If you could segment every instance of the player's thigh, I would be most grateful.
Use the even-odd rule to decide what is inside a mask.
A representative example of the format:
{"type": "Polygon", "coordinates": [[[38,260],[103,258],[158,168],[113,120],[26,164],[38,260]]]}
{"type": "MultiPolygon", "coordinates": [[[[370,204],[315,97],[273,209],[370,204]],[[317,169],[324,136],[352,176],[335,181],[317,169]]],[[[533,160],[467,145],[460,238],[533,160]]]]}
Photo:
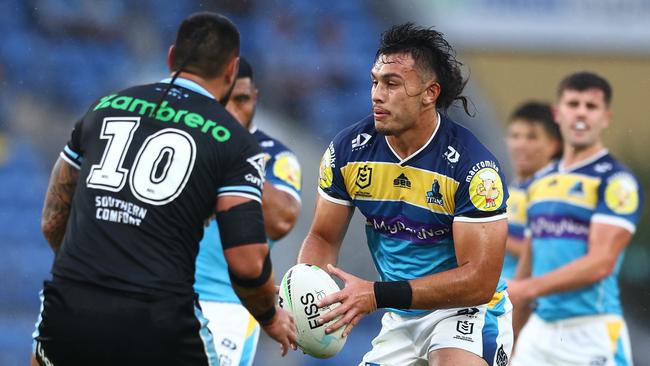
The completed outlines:
{"type": "Polygon", "coordinates": [[[538,366],[549,365],[546,356],[546,349],[550,348],[552,340],[555,336],[553,330],[548,328],[540,318],[536,315],[532,314],[521,330],[517,339],[512,357],[511,366],[538,366]]]}
{"type": "Polygon", "coordinates": [[[454,348],[444,348],[435,350],[429,353],[428,359],[429,361],[429,366],[488,366],[487,362],[481,357],[471,352],[462,349],[454,348]]]}
{"type": "Polygon", "coordinates": [[[213,336],[216,349],[220,360],[221,366],[248,366],[252,363],[256,350],[259,333],[259,325],[249,313],[241,304],[206,301],[200,301],[203,314],[209,321],[208,326],[213,336]]]}
{"type": "Polygon", "coordinates": [[[382,327],[379,334],[372,340],[372,349],[364,355],[362,361],[358,366],[410,365],[408,366],[424,366],[427,364],[426,357],[422,358],[417,349],[417,340],[412,337],[416,334],[430,333],[432,329],[426,329],[423,327],[433,328],[434,324],[432,322],[430,327],[426,325],[427,317],[419,318],[414,317],[410,319],[403,317],[391,312],[387,312],[382,318],[382,327]]]}

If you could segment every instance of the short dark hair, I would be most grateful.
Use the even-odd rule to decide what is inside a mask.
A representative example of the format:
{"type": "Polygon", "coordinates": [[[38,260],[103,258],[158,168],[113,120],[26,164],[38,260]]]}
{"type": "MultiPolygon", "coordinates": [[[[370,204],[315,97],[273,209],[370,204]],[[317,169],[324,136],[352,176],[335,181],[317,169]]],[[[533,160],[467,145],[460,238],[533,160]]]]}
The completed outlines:
{"type": "Polygon", "coordinates": [[[181,24],[178,30],[173,56],[172,65],[173,72],[181,69],[209,79],[221,75],[230,60],[239,55],[240,45],[240,35],[234,24],[227,17],[211,12],[199,12],[188,16],[181,24]]]}
{"type": "Polygon", "coordinates": [[[597,89],[603,91],[606,105],[609,106],[612,98],[612,88],[607,80],[594,72],[586,71],[581,71],[569,75],[562,80],[559,85],[557,91],[557,97],[559,98],[565,90],[585,91],[589,89],[597,89]]]}
{"type": "Polygon", "coordinates": [[[238,72],[237,79],[248,78],[250,78],[252,82],[253,80],[254,82],[253,74],[253,70],[250,64],[245,58],[240,56],[239,64],[239,68],[238,72]]]}
{"type": "Polygon", "coordinates": [[[522,120],[534,124],[540,124],[548,135],[554,139],[561,140],[561,134],[558,126],[554,119],[553,113],[550,104],[548,103],[536,101],[527,101],[517,107],[510,116],[509,123],[511,123],[516,120],[522,120]]]}
{"type": "Polygon", "coordinates": [[[455,100],[461,100],[465,111],[469,115],[467,98],[461,95],[467,81],[462,75],[461,69],[462,63],[457,60],[455,52],[450,44],[444,39],[443,34],[431,28],[426,28],[409,23],[393,26],[381,34],[381,41],[375,57],[375,62],[382,55],[388,55],[400,53],[406,53],[412,56],[416,65],[422,70],[434,72],[441,87],[441,91],[436,104],[446,111],[455,100]]]}

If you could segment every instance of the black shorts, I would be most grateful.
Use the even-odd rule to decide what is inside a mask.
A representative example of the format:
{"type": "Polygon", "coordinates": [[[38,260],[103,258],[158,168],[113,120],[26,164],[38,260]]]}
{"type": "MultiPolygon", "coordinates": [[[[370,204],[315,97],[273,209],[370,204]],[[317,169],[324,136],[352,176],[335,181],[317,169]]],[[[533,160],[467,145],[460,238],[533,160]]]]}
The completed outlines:
{"type": "Polygon", "coordinates": [[[35,354],[40,365],[219,365],[211,334],[207,327],[207,321],[202,315],[195,295],[180,296],[176,295],[154,296],[118,291],[60,279],[45,283],[42,297],[43,301],[40,322],[35,333],[35,354]]]}

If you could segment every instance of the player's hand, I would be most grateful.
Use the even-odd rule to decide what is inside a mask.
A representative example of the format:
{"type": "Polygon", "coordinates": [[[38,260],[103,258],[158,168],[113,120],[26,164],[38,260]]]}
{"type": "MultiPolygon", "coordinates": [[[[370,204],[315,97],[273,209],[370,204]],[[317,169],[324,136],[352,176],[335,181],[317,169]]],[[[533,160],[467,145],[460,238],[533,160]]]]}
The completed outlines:
{"type": "Polygon", "coordinates": [[[339,302],[341,303],[337,308],[324,314],[319,321],[322,324],[326,323],[340,315],[343,317],[327,327],[325,333],[331,333],[344,326],[346,326],[342,334],[343,338],[347,336],[355,325],[367,314],[376,310],[376,305],[373,282],[366,281],[328,264],[327,269],[329,273],[337,277],[343,281],[345,286],[342,290],[331,294],[323,298],[317,305],[320,308],[339,302]]]}
{"type": "Polygon", "coordinates": [[[289,347],[296,351],[297,347],[297,339],[294,320],[292,316],[283,309],[276,305],[276,314],[270,322],[265,325],[261,325],[262,329],[267,333],[267,335],[281,344],[281,355],[284,356],[287,354],[289,347]]]}
{"type": "Polygon", "coordinates": [[[507,281],[507,289],[510,300],[515,305],[527,304],[534,300],[536,296],[532,290],[532,286],[526,282],[529,282],[525,280],[515,280],[507,281]]]}

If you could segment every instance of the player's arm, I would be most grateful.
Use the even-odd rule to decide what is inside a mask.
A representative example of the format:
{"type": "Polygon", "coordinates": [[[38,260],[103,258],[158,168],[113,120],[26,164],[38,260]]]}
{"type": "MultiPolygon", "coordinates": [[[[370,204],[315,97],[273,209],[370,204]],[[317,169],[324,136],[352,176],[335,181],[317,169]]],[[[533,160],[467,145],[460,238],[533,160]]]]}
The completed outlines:
{"type": "Polygon", "coordinates": [[[51,173],[41,218],[41,229],[46,239],[54,252],[58,252],[63,240],[70,211],[72,200],[79,175],[79,170],[68,163],[59,157],[55,163],[51,173]]]}
{"type": "Polygon", "coordinates": [[[531,240],[529,236],[528,236],[521,240],[521,251],[518,262],[514,277],[514,279],[521,279],[531,277],[532,273],[532,253],[531,240]]]}
{"type": "Polygon", "coordinates": [[[507,235],[507,222],[504,218],[496,221],[484,222],[476,222],[454,221],[452,229],[458,267],[453,269],[409,281],[412,289],[412,302],[410,308],[417,309],[434,309],[473,306],[488,303],[494,294],[500,275],[503,262],[504,250],[504,245],[507,235]]]}
{"type": "Polygon", "coordinates": [[[272,240],[278,240],[284,237],[294,227],[301,210],[301,204],[295,197],[288,193],[275,187],[273,184],[265,181],[263,189],[263,211],[265,230],[268,238],[272,240]]]}
{"type": "Polygon", "coordinates": [[[623,227],[599,222],[591,222],[588,240],[588,250],[587,254],[553,271],[537,277],[525,279],[517,284],[523,298],[534,298],[550,294],[578,289],[602,280],[612,274],[621,253],[631,240],[632,233],[623,227]]]}
{"type": "Polygon", "coordinates": [[[326,270],[328,264],[336,264],[341,245],[354,211],[354,207],[331,202],[318,195],[317,199],[315,212],[311,227],[303,243],[298,256],[298,263],[306,263],[316,265],[326,270]]]}
{"type": "Polygon", "coordinates": [[[220,196],[217,201],[216,214],[232,285],[235,292],[249,312],[255,317],[268,335],[282,344],[282,355],[286,354],[289,347],[295,348],[296,339],[293,321],[289,314],[275,306],[275,286],[268,245],[266,244],[261,207],[257,201],[237,196],[220,196]]]}

